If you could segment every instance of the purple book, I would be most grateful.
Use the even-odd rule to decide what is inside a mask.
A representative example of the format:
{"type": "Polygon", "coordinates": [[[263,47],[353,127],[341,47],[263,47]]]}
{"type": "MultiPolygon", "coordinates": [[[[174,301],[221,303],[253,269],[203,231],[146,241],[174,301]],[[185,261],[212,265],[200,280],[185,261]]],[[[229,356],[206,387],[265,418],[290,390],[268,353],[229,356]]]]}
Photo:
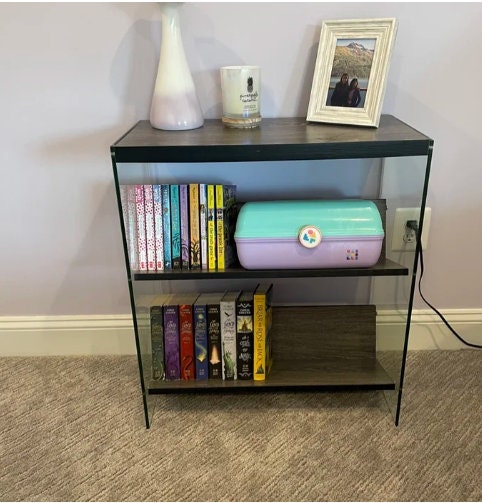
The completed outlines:
{"type": "Polygon", "coordinates": [[[189,245],[189,222],[190,218],[189,211],[189,198],[188,194],[189,192],[187,184],[182,184],[179,186],[180,210],[180,221],[181,243],[181,265],[182,269],[189,269],[190,265],[189,254],[190,254],[189,245]]]}
{"type": "Polygon", "coordinates": [[[171,296],[166,302],[163,307],[164,329],[165,368],[165,372],[166,380],[175,380],[180,379],[180,356],[179,333],[179,315],[178,306],[173,296],[171,296]]]}

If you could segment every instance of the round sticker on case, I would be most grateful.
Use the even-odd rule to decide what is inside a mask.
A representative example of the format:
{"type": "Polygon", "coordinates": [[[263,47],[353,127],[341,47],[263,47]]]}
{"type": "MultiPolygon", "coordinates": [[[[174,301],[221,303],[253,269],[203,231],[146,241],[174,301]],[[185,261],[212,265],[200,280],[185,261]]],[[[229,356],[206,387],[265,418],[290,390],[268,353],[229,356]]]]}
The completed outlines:
{"type": "Polygon", "coordinates": [[[315,226],[309,225],[301,228],[298,235],[298,238],[301,245],[307,248],[314,248],[320,244],[322,238],[321,231],[315,226]]]}

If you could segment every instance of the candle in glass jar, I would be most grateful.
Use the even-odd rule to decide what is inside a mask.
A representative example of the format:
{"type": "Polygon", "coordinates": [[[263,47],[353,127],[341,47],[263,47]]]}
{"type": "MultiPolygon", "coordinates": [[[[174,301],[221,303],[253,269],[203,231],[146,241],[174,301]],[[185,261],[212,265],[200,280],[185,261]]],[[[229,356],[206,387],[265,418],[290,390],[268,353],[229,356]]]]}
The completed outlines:
{"type": "Polygon", "coordinates": [[[225,125],[233,127],[255,127],[261,122],[260,107],[260,68],[257,66],[228,66],[220,68],[222,97],[223,115],[222,120],[225,125]]]}

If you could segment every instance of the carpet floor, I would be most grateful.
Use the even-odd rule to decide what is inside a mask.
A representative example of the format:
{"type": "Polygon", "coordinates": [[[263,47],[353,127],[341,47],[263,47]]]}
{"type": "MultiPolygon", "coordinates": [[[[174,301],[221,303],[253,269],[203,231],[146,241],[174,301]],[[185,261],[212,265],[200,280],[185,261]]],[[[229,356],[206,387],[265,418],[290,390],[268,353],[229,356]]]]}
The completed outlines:
{"type": "Polygon", "coordinates": [[[241,395],[190,395],[161,397],[151,429],[145,430],[136,357],[56,357],[0,358],[0,501],[481,501],[482,494],[482,352],[475,350],[409,352],[400,425],[395,427],[382,394],[377,392],[324,394],[311,392],[241,395]]]}

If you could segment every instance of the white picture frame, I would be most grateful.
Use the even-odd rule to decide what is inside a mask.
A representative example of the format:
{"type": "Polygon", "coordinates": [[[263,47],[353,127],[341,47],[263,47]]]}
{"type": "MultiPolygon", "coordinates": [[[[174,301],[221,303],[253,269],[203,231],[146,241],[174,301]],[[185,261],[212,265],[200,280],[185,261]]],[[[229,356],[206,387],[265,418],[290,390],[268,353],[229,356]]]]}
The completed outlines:
{"type": "Polygon", "coordinates": [[[374,127],[378,128],[386,85],[386,81],[398,24],[394,18],[343,20],[326,21],[322,23],[321,31],[306,121],[374,127]],[[349,91],[345,100],[346,88],[340,84],[341,93],[335,83],[338,77],[341,81],[341,72],[348,74],[348,85],[353,80],[359,80],[358,90],[349,91]],[[334,94],[343,98],[332,100],[334,94]],[[348,95],[357,99],[348,100],[348,95]],[[357,106],[353,105],[358,100],[357,106]]]}

